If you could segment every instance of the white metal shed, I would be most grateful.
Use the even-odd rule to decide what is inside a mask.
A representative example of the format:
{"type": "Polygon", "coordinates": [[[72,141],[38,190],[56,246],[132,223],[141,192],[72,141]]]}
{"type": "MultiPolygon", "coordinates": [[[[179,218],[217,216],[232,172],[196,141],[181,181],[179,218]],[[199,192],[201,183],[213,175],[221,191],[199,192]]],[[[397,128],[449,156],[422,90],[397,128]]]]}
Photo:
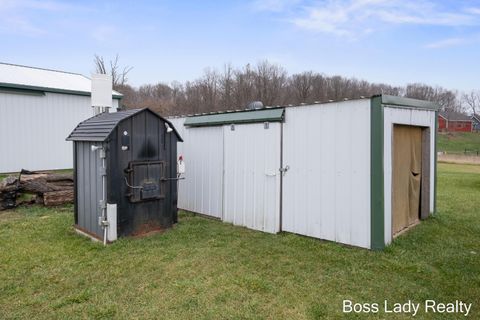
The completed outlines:
{"type": "Polygon", "coordinates": [[[426,101],[383,95],[368,98],[284,108],[279,107],[191,116],[170,119],[184,138],[184,143],[178,145],[178,155],[183,155],[187,168],[186,179],[180,182],[178,208],[214,217],[241,226],[272,233],[285,231],[371,249],[381,249],[392,241],[393,237],[412,227],[435,211],[436,147],[437,106],[426,101]]]}
{"type": "MultiPolygon", "coordinates": [[[[91,80],[80,74],[2,63],[0,63],[0,172],[16,172],[23,168],[31,170],[46,170],[71,168],[73,163],[71,143],[64,140],[74,126],[83,120],[92,116],[93,112],[91,105],[91,80]]],[[[112,112],[120,106],[119,100],[123,97],[120,93],[112,91],[112,112]]]]}

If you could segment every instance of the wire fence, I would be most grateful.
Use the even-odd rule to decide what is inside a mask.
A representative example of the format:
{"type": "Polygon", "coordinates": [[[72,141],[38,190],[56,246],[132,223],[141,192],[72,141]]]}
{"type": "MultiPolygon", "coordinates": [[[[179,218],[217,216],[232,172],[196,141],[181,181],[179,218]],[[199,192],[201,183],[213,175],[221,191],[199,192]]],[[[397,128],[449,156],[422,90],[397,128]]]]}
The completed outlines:
{"type": "Polygon", "coordinates": [[[438,153],[437,160],[440,162],[452,163],[463,164],[469,164],[480,165],[480,150],[472,150],[466,149],[462,152],[463,151],[450,152],[446,152],[442,151],[438,153]]]}
{"type": "Polygon", "coordinates": [[[447,155],[448,154],[453,155],[457,155],[474,156],[480,156],[480,150],[478,149],[465,149],[462,151],[440,151],[439,154],[447,155]]]}

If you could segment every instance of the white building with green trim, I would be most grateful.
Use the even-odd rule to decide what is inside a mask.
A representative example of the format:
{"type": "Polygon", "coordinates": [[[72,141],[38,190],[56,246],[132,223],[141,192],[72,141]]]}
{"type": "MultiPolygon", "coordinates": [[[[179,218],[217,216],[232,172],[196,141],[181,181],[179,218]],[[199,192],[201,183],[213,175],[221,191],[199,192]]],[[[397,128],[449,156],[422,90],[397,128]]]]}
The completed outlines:
{"type": "Polygon", "coordinates": [[[292,107],[279,107],[178,117],[170,119],[185,141],[178,145],[178,156],[182,156],[186,164],[185,179],[179,182],[179,208],[220,219],[232,224],[270,233],[285,231],[370,249],[382,249],[398,235],[411,228],[435,212],[436,176],[436,140],[437,106],[430,102],[384,95],[366,98],[292,107]]]}
{"type": "MultiPolygon", "coordinates": [[[[35,170],[41,170],[64,169],[72,167],[72,149],[71,142],[66,142],[65,138],[78,123],[93,115],[93,110],[91,106],[91,80],[80,74],[17,65],[4,63],[0,63],[0,173],[11,172],[17,172],[22,169],[35,170]]],[[[120,104],[121,94],[113,90],[112,95],[112,111],[116,111],[120,104]]]]}

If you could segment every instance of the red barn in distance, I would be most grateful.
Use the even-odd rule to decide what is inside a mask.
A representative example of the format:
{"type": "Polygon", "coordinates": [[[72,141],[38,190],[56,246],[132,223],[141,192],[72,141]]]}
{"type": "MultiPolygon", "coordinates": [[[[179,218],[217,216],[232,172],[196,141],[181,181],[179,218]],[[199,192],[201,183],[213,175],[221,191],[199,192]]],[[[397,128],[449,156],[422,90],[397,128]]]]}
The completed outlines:
{"type": "Polygon", "coordinates": [[[470,116],[459,112],[451,111],[440,111],[438,115],[438,132],[473,132],[473,122],[470,116]]]}

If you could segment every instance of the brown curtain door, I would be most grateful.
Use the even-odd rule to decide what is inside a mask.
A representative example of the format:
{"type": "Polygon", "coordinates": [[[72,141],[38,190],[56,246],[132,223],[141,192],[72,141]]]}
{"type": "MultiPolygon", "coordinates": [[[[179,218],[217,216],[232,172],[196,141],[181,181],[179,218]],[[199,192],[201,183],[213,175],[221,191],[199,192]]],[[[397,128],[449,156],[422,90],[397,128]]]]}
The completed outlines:
{"type": "Polygon", "coordinates": [[[395,124],[393,134],[393,171],[392,190],[393,194],[392,227],[394,236],[408,227],[417,223],[420,217],[420,196],[422,172],[422,129],[418,127],[398,125],[395,124]]]}

